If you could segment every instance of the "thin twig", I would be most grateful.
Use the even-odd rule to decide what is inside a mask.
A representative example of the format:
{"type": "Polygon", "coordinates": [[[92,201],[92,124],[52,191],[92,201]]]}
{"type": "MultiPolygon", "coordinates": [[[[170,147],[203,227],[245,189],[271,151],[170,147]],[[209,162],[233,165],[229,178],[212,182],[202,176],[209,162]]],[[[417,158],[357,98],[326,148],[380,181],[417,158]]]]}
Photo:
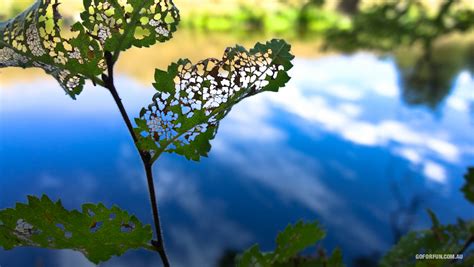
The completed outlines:
{"type": "Polygon", "coordinates": [[[165,248],[159,213],[158,206],[153,179],[152,166],[151,164],[145,164],[146,176],[147,176],[148,186],[150,198],[153,214],[157,237],[157,241],[152,241],[153,246],[156,248],[160,256],[165,267],[169,267],[170,265],[165,248]]]}
{"type": "Polygon", "coordinates": [[[150,199],[157,238],[157,240],[151,242],[153,246],[159,254],[164,266],[165,267],[169,267],[170,265],[165,248],[159,213],[158,204],[156,196],[153,176],[151,156],[149,152],[141,150],[138,145],[139,138],[134,131],[133,126],[124,106],[115,86],[114,79],[114,67],[115,63],[114,56],[109,52],[105,52],[105,57],[107,65],[107,75],[101,75],[104,83],[104,87],[109,90],[112,95],[133,140],[143,162],[146,174],[150,199]]]}
{"type": "Polygon", "coordinates": [[[463,247],[457,254],[462,254],[468,249],[470,245],[474,243],[474,235],[470,235],[472,236],[467,240],[466,241],[463,247]]]}
{"type": "MultiPolygon", "coordinates": [[[[474,235],[471,235],[466,241],[463,246],[456,254],[459,255],[464,254],[464,253],[474,242],[474,235]]],[[[450,263],[454,263],[460,260],[458,259],[454,259],[450,261],[452,262],[450,263]]]]}

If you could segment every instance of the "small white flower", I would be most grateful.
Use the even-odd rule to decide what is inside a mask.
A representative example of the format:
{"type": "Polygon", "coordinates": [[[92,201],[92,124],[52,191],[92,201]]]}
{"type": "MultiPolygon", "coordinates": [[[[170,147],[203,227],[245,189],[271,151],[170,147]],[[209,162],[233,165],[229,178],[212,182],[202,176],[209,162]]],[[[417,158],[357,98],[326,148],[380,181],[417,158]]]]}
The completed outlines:
{"type": "Polygon", "coordinates": [[[154,27],[156,27],[160,25],[160,22],[153,19],[152,18],[149,22],[149,26],[150,25],[154,27]]]}
{"type": "Polygon", "coordinates": [[[27,30],[26,34],[28,47],[33,55],[37,57],[43,56],[46,52],[43,48],[41,44],[40,38],[35,24],[31,24],[27,30]]]}
{"type": "Polygon", "coordinates": [[[20,66],[27,63],[29,61],[26,57],[19,54],[14,51],[14,50],[10,48],[5,47],[0,49],[0,66],[5,66],[5,67],[9,66],[11,67],[20,66]]]}
{"type": "Polygon", "coordinates": [[[106,40],[110,38],[112,36],[109,28],[105,26],[101,23],[100,25],[99,23],[98,38],[99,38],[101,43],[104,44],[106,40]]]}
{"type": "Polygon", "coordinates": [[[31,236],[32,234],[33,226],[27,222],[22,219],[19,219],[15,228],[15,230],[18,234],[19,233],[24,236],[31,236]]]}
{"type": "Polygon", "coordinates": [[[169,32],[168,29],[164,28],[166,27],[160,26],[156,28],[155,31],[160,35],[167,37],[169,36],[169,32]]]}

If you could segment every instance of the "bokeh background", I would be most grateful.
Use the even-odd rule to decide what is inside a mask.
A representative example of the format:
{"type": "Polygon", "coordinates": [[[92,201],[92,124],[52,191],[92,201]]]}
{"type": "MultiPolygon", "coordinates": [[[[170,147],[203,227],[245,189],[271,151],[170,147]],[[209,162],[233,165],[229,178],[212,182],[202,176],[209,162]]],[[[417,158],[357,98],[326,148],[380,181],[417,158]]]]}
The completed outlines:
{"type": "MultiPolygon", "coordinates": [[[[427,228],[430,224],[425,209],[430,208],[438,214],[442,223],[451,223],[474,214],[474,208],[465,201],[459,191],[467,165],[474,165],[474,35],[472,29],[474,2],[470,0],[455,1],[446,14],[439,15],[448,1],[438,0],[397,1],[377,0],[258,1],[254,0],[175,0],[182,13],[181,27],[171,42],[144,49],[133,49],[123,54],[118,64],[118,88],[130,115],[137,116],[141,107],[148,104],[155,91],[151,85],[155,68],[164,68],[171,62],[186,56],[194,61],[208,57],[220,57],[226,47],[240,44],[250,47],[256,42],[276,37],[284,38],[291,43],[296,57],[291,82],[280,93],[260,95],[241,104],[223,122],[209,157],[196,164],[173,155],[164,156],[155,167],[158,193],[165,236],[174,266],[225,266],[231,256],[257,242],[266,250],[272,250],[276,233],[287,225],[300,219],[320,221],[329,234],[323,245],[328,249],[340,247],[349,266],[370,266],[408,230],[427,228]]],[[[67,208],[79,208],[83,202],[103,202],[109,206],[117,204],[146,222],[152,222],[144,173],[130,137],[108,92],[89,84],[76,102],[68,98],[53,79],[40,70],[0,69],[0,208],[10,207],[27,196],[45,194],[62,201],[67,208]]],[[[0,266],[57,266],[78,267],[93,266],[77,252],[22,248],[11,251],[0,251],[0,266]]],[[[159,257],[148,252],[132,251],[101,266],[156,266],[159,257]]],[[[0,0],[0,19],[5,19],[20,12],[33,1],[0,0]]],[[[67,0],[61,6],[67,24],[72,24],[78,17],[82,1],[67,0]]]]}

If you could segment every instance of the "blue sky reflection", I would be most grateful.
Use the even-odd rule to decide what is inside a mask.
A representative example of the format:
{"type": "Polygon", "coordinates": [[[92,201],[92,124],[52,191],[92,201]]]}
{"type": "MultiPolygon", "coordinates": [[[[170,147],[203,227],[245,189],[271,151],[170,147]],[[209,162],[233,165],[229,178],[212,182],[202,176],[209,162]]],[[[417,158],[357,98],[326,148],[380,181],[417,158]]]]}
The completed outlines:
{"type": "MultiPolygon", "coordinates": [[[[296,59],[292,82],[281,93],[260,95],[238,106],[223,122],[209,158],[198,164],[168,154],[156,166],[158,177],[157,190],[160,198],[165,230],[171,254],[177,266],[206,266],[214,262],[228,248],[240,249],[259,241],[266,250],[272,248],[275,234],[288,223],[301,219],[318,219],[329,231],[327,247],[341,246],[348,259],[372,251],[383,250],[391,245],[390,212],[397,207],[390,185],[398,184],[407,198],[420,193],[426,196],[424,206],[433,208],[445,223],[454,221],[458,215],[474,209],[462,200],[459,190],[465,167],[474,161],[473,125],[469,107],[473,100],[474,79],[466,72],[459,73],[453,92],[435,113],[425,108],[407,106],[401,101],[397,70],[393,61],[362,53],[351,56],[333,56],[315,60],[296,59]]],[[[0,149],[0,207],[7,207],[24,200],[26,195],[47,193],[53,198],[61,198],[68,208],[78,208],[81,203],[102,201],[109,205],[116,204],[136,214],[142,220],[152,222],[147,201],[145,179],[137,156],[112,100],[105,90],[88,86],[77,102],[71,101],[50,77],[35,81],[2,86],[0,93],[1,136],[0,149]]],[[[55,252],[21,248],[12,252],[0,252],[0,264],[31,265],[36,261],[62,266],[90,266],[79,253],[63,251],[55,252]]],[[[137,114],[142,105],[147,104],[154,92],[124,75],[119,78],[120,92],[131,115],[137,114]]],[[[151,266],[156,262],[155,255],[139,252],[131,252],[103,266],[151,266]]],[[[421,209],[415,227],[427,226],[427,218],[421,209]]]]}

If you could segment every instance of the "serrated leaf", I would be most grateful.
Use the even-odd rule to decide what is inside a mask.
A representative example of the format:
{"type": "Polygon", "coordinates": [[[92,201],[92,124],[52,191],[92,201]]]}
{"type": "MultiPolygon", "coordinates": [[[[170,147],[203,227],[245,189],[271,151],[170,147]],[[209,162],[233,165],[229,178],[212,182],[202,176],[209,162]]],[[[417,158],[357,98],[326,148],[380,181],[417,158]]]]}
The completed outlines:
{"type": "Polygon", "coordinates": [[[306,224],[301,221],[294,225],[288,225],[286,229],[278,235],[277,240],[276,238],[277,246],[275,253],[275,260],[280,263],[288,261],[292,257],[296,255],[303,250],[319,241],[325,237],[325,232],[316,224],[306,224]]]}
{"type": "Polygon", "coordinates": [[[464,194],[465,198],[472,203],[474,203],[474,167],[469,167],[464,177],[466,182],[464,186],[463,186],[461,190],[464,194]]]}
{"type": "Polygon", "coordinates": [[[112,52],[118,52],[126,50],[133,46],[140,47],[146,47],[154,44],[158,41],[163,42],[169,40],[176,29],[179,21],[179,13],[172,0],[125,0],[121,1],[113,0],[84,0],[85,11],[81,14],[82,22],[85,28],[89,29],[90,34],[99,40],[105,50],[112,52]]]}
{"type": "Polygon", "coordinates": [[[239,260],[238,266],[241,267],[259,266],[262,267],[270,267],[271,265],[271,257],[268,256],[270,255],[266,255],[260,251],[260,249],[258,245],[254,245],[243,253],[239,260]]]}
{"type": "Polygon", "coordinates": [[[50,0],[37,0],[31,7],[16,17],[8,21],[0,23],[0,67],[20,67],[25,68],[34,67],[41,68],[47,73],[55,77],[67,94],[73,98],[81,92],[86,78],[91,78],[100,74],[104,69],[101,50],[98,43],[89,36],[80,24],[74,25],[73,30],[76,36],[72,38],[65,38],[61,31],[62,20],[58,10],[59,2],[50,0]]]}
{"type": "Polygon", "coordinates": [[[294,225],[290,225],[282,232],[278,235],[276,240],[277,244],[276,250],[272,252],[261,252],[258,245],[253,246],[244,252],[241,256],[237,258],[237,267],[286,267],[290,266],[309,267],[343,267],[342,254],[340,250],[336,249],[328,259],[325,255],[307,256],[298,255],[305,250],[314,245],[319,241],[324,238],[325,232],[321,229],[317,223],[303,223],[301,221],[294,225]]]}
{"type": "MultiPolygon", "coordinates": [[[[380,263],[380,267],[401,267],[420,266],[420,264],[425,264],[422,266],[453,266],[451,260],[429,259],[416,261],[415,255],[420,254],[457,254],[463,247],[466,241],[473,237],[474,221],[466,222],[461,222],[457,224],[449,225],[440,225],[434,214],[430,214],[434,224],[431,230],[413,231],[402,237],[398,243],[383,257],[380,263]]],[[[467,258],[468,254],[463,255],[467,258]]]]}
{"type": "Polygon", "coordinates": [[[84,0],[85,10],[81,14],[83,21],[75,23],[71,28],[73,38],[65,38],[62,29],[63,22],[58,8],[60,4],[59,0],[37,0],[31,7],[16,17],[6,22],[0,23],[0,67],[20,67],[24,68],[37,67],[56,78],[66,93],[73,98],[81,92],[86,79],[98,82],[98,78],[106,69],[104,51],[114,52],[115,61],[120,52],[133,46],[140,47],[153,45],[158,41],[163,42],[170,39],[177,26],[179,19],[179,12],[171,0],[84,0]]]}
{"type": "Polygon", "coordinates": [[[145,248],[150,249],[151,245],[149,244],[152,239],[152,228],[148,225],[144,225],[135,217],[115,206],[109,209],[102,204],[84,204],[81,211],[74,210],[70,211],[66,210],[59,201],[54,203],[45,195],[41,199],[30,196],[27,204],[17,203],[16,208],[0,210],[0,247],[8,250],[18,247],[34,247],[54,249],[69,249],[81,252],[92,262],[97,264],[108,260],[113,256],[119,256],[131,249],[145,248]]]}
{"type": "Polygon", "coordinates": [[[222,59],[206,59],[194,65],[187,59],[181,60],[169,66],[167,71],[157,70],[155,74],[156,83],[154,85],[158,92],[153,98],[153,103],[141,113],[140,118],[147,121],[148,131],[141,132],[143,137],[152,137],[160,150],[152,151],[155,155],[163,152],[176,153],[184,156],[188,159],[199,160],[201,156],[206,156],[211,147],[210,142],[216,135],[220,122],[230,111],[234,105],[246,98],[265,91],[277,91],[287,83],[290,78],[287,73],[292,67],[291,61],[293,57],[290,52],[290,45],[281,40],[273,40],[264,44],[257,44],[250,52],[239,46],[227,49],[222,59]]]}

